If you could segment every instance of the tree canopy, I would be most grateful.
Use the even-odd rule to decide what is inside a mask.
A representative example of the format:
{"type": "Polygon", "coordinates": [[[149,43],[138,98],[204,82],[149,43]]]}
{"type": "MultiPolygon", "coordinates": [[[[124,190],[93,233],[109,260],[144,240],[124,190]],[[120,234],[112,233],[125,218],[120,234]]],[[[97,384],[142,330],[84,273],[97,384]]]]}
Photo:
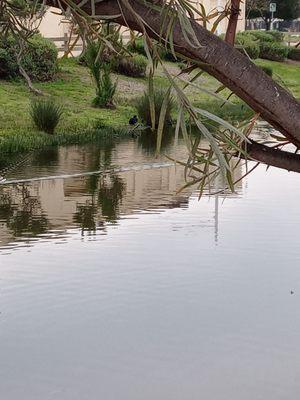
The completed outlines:
{"type": "Polygon", "coordinates": [[[272,1],[268,0],[249,0],[246,2],[247,8],[247,16],[250,18],[262,17],[266,20],[271,18],[270,7],[270,3],[272,2],[276,3],[277,7],[277,11],[274,13],[274,17],[279,18],[285,20],[292,20],[298,18],[300,15],[300,4],[299,0],[276,0],[272,1]]]}

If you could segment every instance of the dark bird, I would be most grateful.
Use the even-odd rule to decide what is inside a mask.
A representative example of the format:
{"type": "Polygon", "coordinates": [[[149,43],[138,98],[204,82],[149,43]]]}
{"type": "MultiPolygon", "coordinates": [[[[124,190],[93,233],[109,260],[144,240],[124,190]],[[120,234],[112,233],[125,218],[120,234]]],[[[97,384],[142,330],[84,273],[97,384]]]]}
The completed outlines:
{"type": "Polygon", "coordinates": [[[129,123],[129,125],[136,125],[138,121],[138,118],[135,114],[134,116],[130,118],[129,123]]]}

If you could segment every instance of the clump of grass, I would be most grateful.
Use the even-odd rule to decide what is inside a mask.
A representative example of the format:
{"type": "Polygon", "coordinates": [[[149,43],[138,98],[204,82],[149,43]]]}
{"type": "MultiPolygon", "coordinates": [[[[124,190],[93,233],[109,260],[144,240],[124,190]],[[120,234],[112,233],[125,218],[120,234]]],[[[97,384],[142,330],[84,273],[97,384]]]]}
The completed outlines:
{"type": "Polygon", "coordinates": [[[12,134],[0,136],[0,155],[14,154],[36,150],[45,148],[49,146],[70,145],[100,142],[104,140],[119,139],[129,137],[131,137],[131,131],[126,128],[120,128],[118,129],[110,127],[102,127],[98,126],[98,127],[82,129],[71,133],[67,132],[61,132],[54,135],[50,135],[41,132],[21,131],[12,134]]]}
{"type": "MultiPolygon", "coordinates": [[[[139,118],[142,122],[148,126],[151,126],[151,120],[150,101],[149,94],[146,90],[143,95],[136,101],[135,105],[139,118]]],[[[160,113],[164,100],[168,95],[166,90],[162,89],[156,88],[154,92],[154,97],[155,119],[155,127],[158,127],[160,113]]],[[[169,97],[166,109],[165,118],[165,124],[168,125],[172,124],[172,120],[171,115],[175,107],[175,103],[173,98],[170,95],[169,97]]]]}
{"type": "Polygon", "coordinates": [[[30,114],[33,121],[36,127],[40,130],[48,134],[53,135],[56,127],[60,120],[63,113],[62,106],[58,105],[51,99],[37,99],[31,102],[30,110],[30,114]]]}

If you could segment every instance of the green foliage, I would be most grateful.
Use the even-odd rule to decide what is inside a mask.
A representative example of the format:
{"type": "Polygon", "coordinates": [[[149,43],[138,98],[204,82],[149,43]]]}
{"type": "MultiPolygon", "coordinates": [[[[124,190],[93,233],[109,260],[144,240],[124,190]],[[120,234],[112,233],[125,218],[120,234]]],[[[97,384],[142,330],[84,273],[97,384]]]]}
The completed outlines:
{"type": "Polygon", "coordinates": [[[268,34],[272,36],[276,42],[281,43],[282,43],[284,39],[284,35],[285,36],[283,32],[277,31],[271,30],[273,31],[268,31],[268,34]]]}
{"type": "Polygon", "coordinates": [[[118,56],[113,59],[112,64],[112,68],[114,72],[124,75],[134,77],[145,77],[147,69],[148,62],[146,57],[140,54],[134,54],[131,56],[118,56]]]}
{"type": "Polygon", "coordinates": [[[77,132],[69,133],[62,132],[55,135],[50,135],[40,132],[18,132],[5,137],[0,136],[0,155],[8,154],[10,155],[48,147],[49,146],[53,146],[90,143],[97,142],[105,140],[105,141],[124,137],[131,137],[132,134],[130,130],[126,129],[118,129],[110,127],[101,128],[99,127],[96,129],[81,129],[77,132]]]}
{"type": "Polygon", "coordinates": [[[259,57],[260,50],[259,49],[259,44],[255,37],[250,34],[238,33],[236,37],[236,46],[242,53],[246,52],[247,54],[251,59],[255,59],[259,57]]]}
{"type": "Polygon", "coordinates": [[[260,58],[266,59],[274,61],[283,61],[287,58],[289,50],[288,47],[277,43],[261,42],[260,45],[260,58]]]}
{"type": "MultiPolygon", "coordinates": [[[[298,18],[300,15],[300,6],[298,0],[276,0],[277,10],[274,17],[286,20],[290,20],[298,18]]],[[[247,0],[246,4],[247,8],[246,14],[251,18],[263,17],[265,20],[268,19],[270,20],[271,14],[269,10],[270,0],[247,0]]]]}
{"type": "Polygon", "coordinates": [[[288,47],[281,43],[284,35],[282,33],[273,31],[268,32],[262,31],[258,31],[254,30],[250,31],[241,32],[237,34],[236,42],[240,44],[247,52],[252,59],[258,58],[258,57],[275,61],[283,61],[287,57],[288,53],[288,47]]]}
{"type": "MultiPolygon", "coordinates": [[[[149,93],[144,91],[144,95],[137,99],[136,104],[135,104],[138,116],[141,121],[148,126],[151,126],[151,117],[150,106],[149,93]]],[[[166,90],[155,88],[154,91],[154,96],[155,118],[155,126],[158,127],[160,113],[162,108],[163,102],[167,94],[166,90]]],[[[170,96],[166,107],[165,120],[165,125],[172,123],[171,114],[175,107],[174,99],[170,96]]]]}
{"type": "Polygon", "coordinates": [[[272,42],[276,41],[274,36],[268,32],[271,32],[269,31],[251,30],[253,31],[247,31],[243,34],[249,35],[249,34],[260,42],[272,42]]]}
{"type": "Polygon", "coordinates": [[[58,105],[51,99],[37,99],[32,101],[30,109],[30,114],[33,121],[36,127],[40,130],[44,132],[49,134],[53,134],[55,129],[59,122],[61,118],[63,112],[62,107],[58,105]]]}
{"type": "MultiPolygon", "coordinates": [[[[25,43],[25,49],[22,58],[22,65],[26,72],[27,72],[31,79],[38,81],[48,81],[54,78],[58,70],[57,56],[58,52],[54,44],[40,35],[35,35],[25,43]]],[[[16,55],[19,50],[19,45],[15,38],[11,36],[5,37],[4,35],[0,40],[0,79],[7,79],[14,78],[20,75],[17,63],[17,59],[16,55]]]]}
{"type": "Polygon", "coordinates": [[[273,76],[273,71],[272,67],[268,66],[261,66],[260,68],[268,75],[271,77],[273,76]]]}
{"type": "Polygon", "coordinates": [[[180,69],[181,70],[182,70],[186,69],[188,65],[187,64],[186,62],[178,62],[178,64],[177,64],[180,69]]]}
{"type": "MultiPolygon", "coordinates": [[[[143,39],[142,38],[138,38],[133,42],[129,42],[127,46],[127,49],[131,52],[140,54],[146,56],[143,39]]],[[[160,56],[163,60],[172,62],[176,62],[179,60],[174,57],[174,56],[170,50],[168,50],[164,47],[160,47],[159,52],[160,56]]]]}
{"type": "Polygon", "coordinates": [[[300,61],[300,48],[289,48],[288,57],[289,59],[297,61],[300,61]]]}
{"type": "Polygon", "coordinates": [[[127,45],[127,50],[131,52],[140,54],[146,56],[146,54],[144,46],[143,39],[142,38],[138,38],[133,41],[134,42],[129,42],[127,45]]]}
{"type": "Polygon", "coordinates": [[[91,103],[96,107],[103,108],[108,108],[113,106],[113,98],[115,94],[117,84],[112,82],[111,75],[111,67],[110,63],[103,60],[104,51],[100,43],[96,42],[90,42],[86,50],[84,59],[88,67],[96,85],[96,96],[91,103]]]}

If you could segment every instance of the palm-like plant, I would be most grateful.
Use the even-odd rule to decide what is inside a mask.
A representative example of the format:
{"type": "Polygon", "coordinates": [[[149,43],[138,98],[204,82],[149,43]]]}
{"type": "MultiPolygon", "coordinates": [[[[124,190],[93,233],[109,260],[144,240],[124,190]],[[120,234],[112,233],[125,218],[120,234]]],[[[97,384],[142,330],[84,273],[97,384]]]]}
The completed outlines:
{"type": "Polygon", "coordinates": [[[103,45],[98,41],[91,41],[88,45],[85,54],[85,60],[86,64],[89,69],[96,86],[96,96],[93,100],[92,104],[96,107],[113,107],[113,98],[115,94],[117,84],[112,82],[111,75],[111,68],[110,63],[103,59],[104,49],[103,45]]]}

